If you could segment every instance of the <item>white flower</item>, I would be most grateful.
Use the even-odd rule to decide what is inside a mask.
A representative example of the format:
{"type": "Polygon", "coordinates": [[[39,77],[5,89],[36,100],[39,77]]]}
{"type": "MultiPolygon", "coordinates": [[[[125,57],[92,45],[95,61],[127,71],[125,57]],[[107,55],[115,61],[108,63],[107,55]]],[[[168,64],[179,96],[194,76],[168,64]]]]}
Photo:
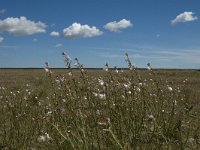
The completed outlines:
{"type": "Polygon", "coordinates": [[[108,70],[108,68],[103,68],[103,70],[107,72],[108,70]]]}
{"type": "Polygon", "coordinates": [[[46,135],[46,139],[48,140],[52,139],[51,138],[47,132],[44,134],[46,135]]]}
{"type": "Polygon", "coordinates": [[[49,69],[48,68],[44,68],[45,72],[48,73],[49,71],[49,69]]]}
{"type": "Polygon", "coordinates": [[[99,94],[99,98],[101,99],[105,99],[106,97],[106,95],[104,94],[99,94]]]}
{"type": "Polygon", "coordinates": [[[173,90],[172,87],[168,86],[168,90],[171,91],[173,90]]]}
{"type": "Polygon", "coordinates": [[[127,90],[129,87],[129,85],[128,84],[124,84],[124,86],[127,90]]]}
{"type": "Polygon", "coordinates": [[[173,105],[176,106],[177,105],[177,101],[175,100],[173,100],[173,105]]]}
{"type": "Polygon", "coordinates": [[[60,82],[60,80],[56,79],[55,81],[58,85],[60,82]]]}
{"type": "Polygon", "coordinates": [[[150,120],[150,121],[155,119],[153,115],[151,114],[149,115],[147,115],[147,119],[150,120]]]}
{"type": "Polygon", "coordinates": [[[46,115],[49,116],[53,113],[52,111],[48,111],[46,115]]]}
{"type": "Polygon", "coordinates": [[[96,112],[97,115],[100,115],[100,111],[98,109],[96,112]]]}
{"type": "Polygon", "coordinates": [[[97,93],[93,92],[94,96],[97,97],[99,95],[97,93]]]}
{"type": "Polygon", "coordinates": [[[130,82],[126,84],[123,84],[123,86],[124,86],[126,90],[130,89],[131,83],[130,82]]]}
{"type": "Polygon", "coordinates": [[[104,81],[102,79],[98,79],[99,84],[102,86],[104,85],[104,81]]]}
{"type": "Polygon", "coordinates": [[[136,87],[136,91],[139,92],[142,90],[138,87],[136,87]]]}
{"type": "Polygon", "coordinates": [[[42,135],[38,137],[38,141],[41,142],[45,142],[51,140],[51,138],[47,132],[46,131],[45,135],[42,135]]]}
{"type": "Polygon", "coordinates": [[[70,72],[67,74],[70,76],[72,76],[72,73],[70,72]]]}
{"type": "Polygon", "coordinates": [[[95,93],[93,93],[95,97],[99,97],[101,99],[105,99],[106,97],[106,95],[104,94],[100,94],[93,92],[95,93]]]}
{"type": "Polygon", "coordinates": [[[142,86],[143,84],[141,82],[137,85],[142,86]]]}
{"type": "Polygon", "coordinates": [[[46,140],[46,136],[42,135],[38,137],[38,141],[41,142],[45,142],[46,140]]]}

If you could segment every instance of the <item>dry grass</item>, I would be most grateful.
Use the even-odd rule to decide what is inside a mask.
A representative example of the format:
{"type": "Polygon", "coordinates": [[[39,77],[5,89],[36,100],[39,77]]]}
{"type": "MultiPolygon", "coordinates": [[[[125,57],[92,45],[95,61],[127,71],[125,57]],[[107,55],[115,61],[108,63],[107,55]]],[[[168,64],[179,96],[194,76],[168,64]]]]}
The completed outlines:
{"type": "Polygon", "coordinates": [[[67,69],[63,70],[52,70],[45,73],[44,70],[17,70],[8,70],[0,69],[0,145],[1,149],[53,149],[128,149],[200,149],[200,130],[199,126],[200,120],[200,105],[200,72],[190,70],[174,71],[160,70],[129,70],[116,72],[115,70],[102,71],[98,70],[88,71],[81,68],[78,70],[67,69]]]}

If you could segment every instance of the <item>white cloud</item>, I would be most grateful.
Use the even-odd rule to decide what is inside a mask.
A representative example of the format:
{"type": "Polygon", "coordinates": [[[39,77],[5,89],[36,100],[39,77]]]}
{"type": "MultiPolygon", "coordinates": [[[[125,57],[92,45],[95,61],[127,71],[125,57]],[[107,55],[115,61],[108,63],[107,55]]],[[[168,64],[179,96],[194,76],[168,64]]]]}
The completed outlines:
{"type": "Polygon", "coordinates": [[[58,44],[56,44],[55,47],[57,48],[62,47],[62,44],[60,43],[58,44]]]}
{"type": "Polygon", "coordinates": [[[50,36],[57,37],[60,35],[59,32],[54,31],[50,33],[50,36]]]}
{"type": "Polygon", "coordinates": [[[4,14],[6,11],[6,9],[1,9],[0,12],[0,14],[4,14]]]}
{"type": "Polygon", "coordinates": [[[81,25],[80,23],[76,23],[76,22],[74,23],[70,26],[67,28],[63,29],[63,33],[64,37],[72,39],[81,38],[89,38],[102,35],[103,33],[103,32],[99,30],[99,29],[94,26],[90,27],[89,25],[81,25]]]}
{"type": "Polygon", "coordinates": [[[3,42],[4,39],[1,35],[0,38],[0,43],[3,42]]]}
{"type": "Polygon", "coordinates": [[[37,33],[42,33],[46,32],[45,27],[46,29],[46,25],[43,23],[39,21],[40,22],[35,22],[27,19],[27,18],[23,16],[19,18],[16,18],[10,17],[3,20],[0,20],[0,32],[8,32],[14,35],[18,36],[27,35],[31,35],[37,33]]]}
{"type": "Polygon", "coordinates": [[[133,25],[130,20],[122,19],[121,21],[117,22],[115,21],[107,23],[104,27],[106,29],[113,32],[118,32],[122,29],[123,29],[133,26],[133,25]]]}
{"type": "Polygon", "coordinates": [[[182,13],[177,16],[176,17],[176,18],[171,21],[171,24],[174,24],[181,23],[194,21],[198,19],[199,18],[193,15],[196,13],[190,12],[184,12],[182,13]]]}

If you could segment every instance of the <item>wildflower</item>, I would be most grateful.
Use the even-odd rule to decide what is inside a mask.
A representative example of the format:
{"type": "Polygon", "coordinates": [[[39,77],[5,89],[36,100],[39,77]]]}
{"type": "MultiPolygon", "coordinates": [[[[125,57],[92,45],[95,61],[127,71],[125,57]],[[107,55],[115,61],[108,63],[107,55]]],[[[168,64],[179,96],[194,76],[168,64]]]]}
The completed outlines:
{"type": "Polygon", "coordinates": [[[155,119],[153,115],[151,114],[149,115],[147,115],[147,119],[150,121],[154,120],[155,119]]]}
{"type": "Polygon", "coordinates": [[[106,126],[108,124],[105,122],[97,122],[98,125],[106,126]]]}
{"type": "Polygon", "coordinates": [[[172,87],[168,86],[168,90],[171,92],[173,90],[172,87]]]}
{"type": "Polygon", "coordinates": [[[55,81],[58,85],[60,82],[60,80],[56,79],[55,81]]]}
{"type": "Polygon", "coordinates": [[[126,90],[130,89],[131,84],[130,80],[128,83],[122,85],[124,86],[126,90]]]}
{"type": "Polygon", "coordinates": [[[103,70],[108,71],[108,67],[109,69],[108,64],[106,61],[105,68],[103,68],[103,70]]]}
{"type": "Polygon", "coordinates": [[[141,86],[143,85],[141,81],[138,85],[141,86]]]}
{"type": "Polygon", "coordinates": [[[151,64],[149,63],[147,63],[147,68],[148,70],[152,70],[151,64]]]}
{"type": "Polygon", "coordinates": [[[120,72],[119,71],[117,68],[117,66],[114,67],[116,73],[120,72]]]}
{"type": "Polygon", "coordinates": [[[48,111],[46,115],[49,116],[53,113],[52,111],[48,111]]]}
{"type": "Polygon", "coordinates": [[[46,134],[46,139],[49,140],[51,139],[48,133],[46,131],[45,136],[46,134]]]}
{"type": "Polygon", "coordinates": [[[125,89],[129,89],[130,87],[130,85],[128,84],[124,84],[125,89]]]}
{"type": "Polygon", "coordinates": [[[97,115],[100,115],[100,111],[98,109],[96,112],[97,115]]]}
{"type": "Polygon", "coordinates": [[[72,76],[72,72],[69,72],[68,75],[71,76],[72,76]]]}
{"type": "Polygon", "coordinates": [[[125,60],[128,64],[129,69],[132,70],[133,70],[134,66],[134,64],[133,66],[129,58],[128,53],[125,53],[125,60]]]}
{"type": "MultiPolygon", "coordinates": [[[[48,62],[45,62],[45,68],[44,69],[46,73],[53,73],[49,70],[49,66],[48,62]]],[[[27,87],[28,87],[28,86],[27,85],[27,87]]]]}
{"type": "Polygon", "coordinates": [[[142,90],[138,87],[136,87],[136,91],[139,92],[142,90]]]}
{"type": "Polygon", "coordinates": [[[177,105],[177,101],[175,100],[173,100],[173,105],[176,106],[177,105]]]}
{"type": "Polygon", "coordinates": [[[45,142],[51,140],[51,138],[47,132],[45,134],[38,137],[38,142],[45,142]]]}
{"type": "Polygon", "coordinates": [[[64,52],[62,52],[62,55],[64,59],[64,63],[65,62],[67,67],[70,68],[71,63],[71,59],[69,55],[68,55],[64,52]]]}
{"type": "Polygon", "coordinates": [[[106,97],[106,95],[104,94],[99,94],[99,98],[101,99],[105,99],[106,97]]]}
{"type": "Polygon", "coordinates": [[[43,135],[41,136],[39,136],[38,139],[39,142],[45,142],[46,141],[46,137],[43,135]]]}
{"type": "Polygon", "coordinates": [[[102,86],[104,85],[104,81],[102,79],[98,79],[99,84],[102,86]]]}
{"type": "Polygon", "coordinates": [[[95,93],[93,93],[95,97],[99,97],[101,99],[105,99],[106,97],[106,95],[104,94],[100,94],[93,92],[95,93]]]}
{"type": "Polygon", "coordinates": [[[48,68],[44,68],[45,72],[48,73],[49,71],[49,69],[48,68]]]}

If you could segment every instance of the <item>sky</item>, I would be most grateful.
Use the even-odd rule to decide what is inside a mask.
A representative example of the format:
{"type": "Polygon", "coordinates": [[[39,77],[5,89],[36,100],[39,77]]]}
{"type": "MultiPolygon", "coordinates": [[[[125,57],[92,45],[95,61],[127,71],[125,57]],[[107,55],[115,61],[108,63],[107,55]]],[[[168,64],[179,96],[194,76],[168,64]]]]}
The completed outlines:
{"type": "Polygon", "coordinates": [[[77,58],[86,67],[103,67],[106,62],[112,67],[128,67],[124,59],[124,54],[128,53],[131,60],[136,66],[145,68],[147,63],[151,63],[152,68],[183,68],[200,69],[200,1],[198,0],[0,0],[0,68],[15,68],[44,67],[44,62],[49,62],[50,67],[66,67],[61,54],[65,51],[72,59],[77,58]]]}

